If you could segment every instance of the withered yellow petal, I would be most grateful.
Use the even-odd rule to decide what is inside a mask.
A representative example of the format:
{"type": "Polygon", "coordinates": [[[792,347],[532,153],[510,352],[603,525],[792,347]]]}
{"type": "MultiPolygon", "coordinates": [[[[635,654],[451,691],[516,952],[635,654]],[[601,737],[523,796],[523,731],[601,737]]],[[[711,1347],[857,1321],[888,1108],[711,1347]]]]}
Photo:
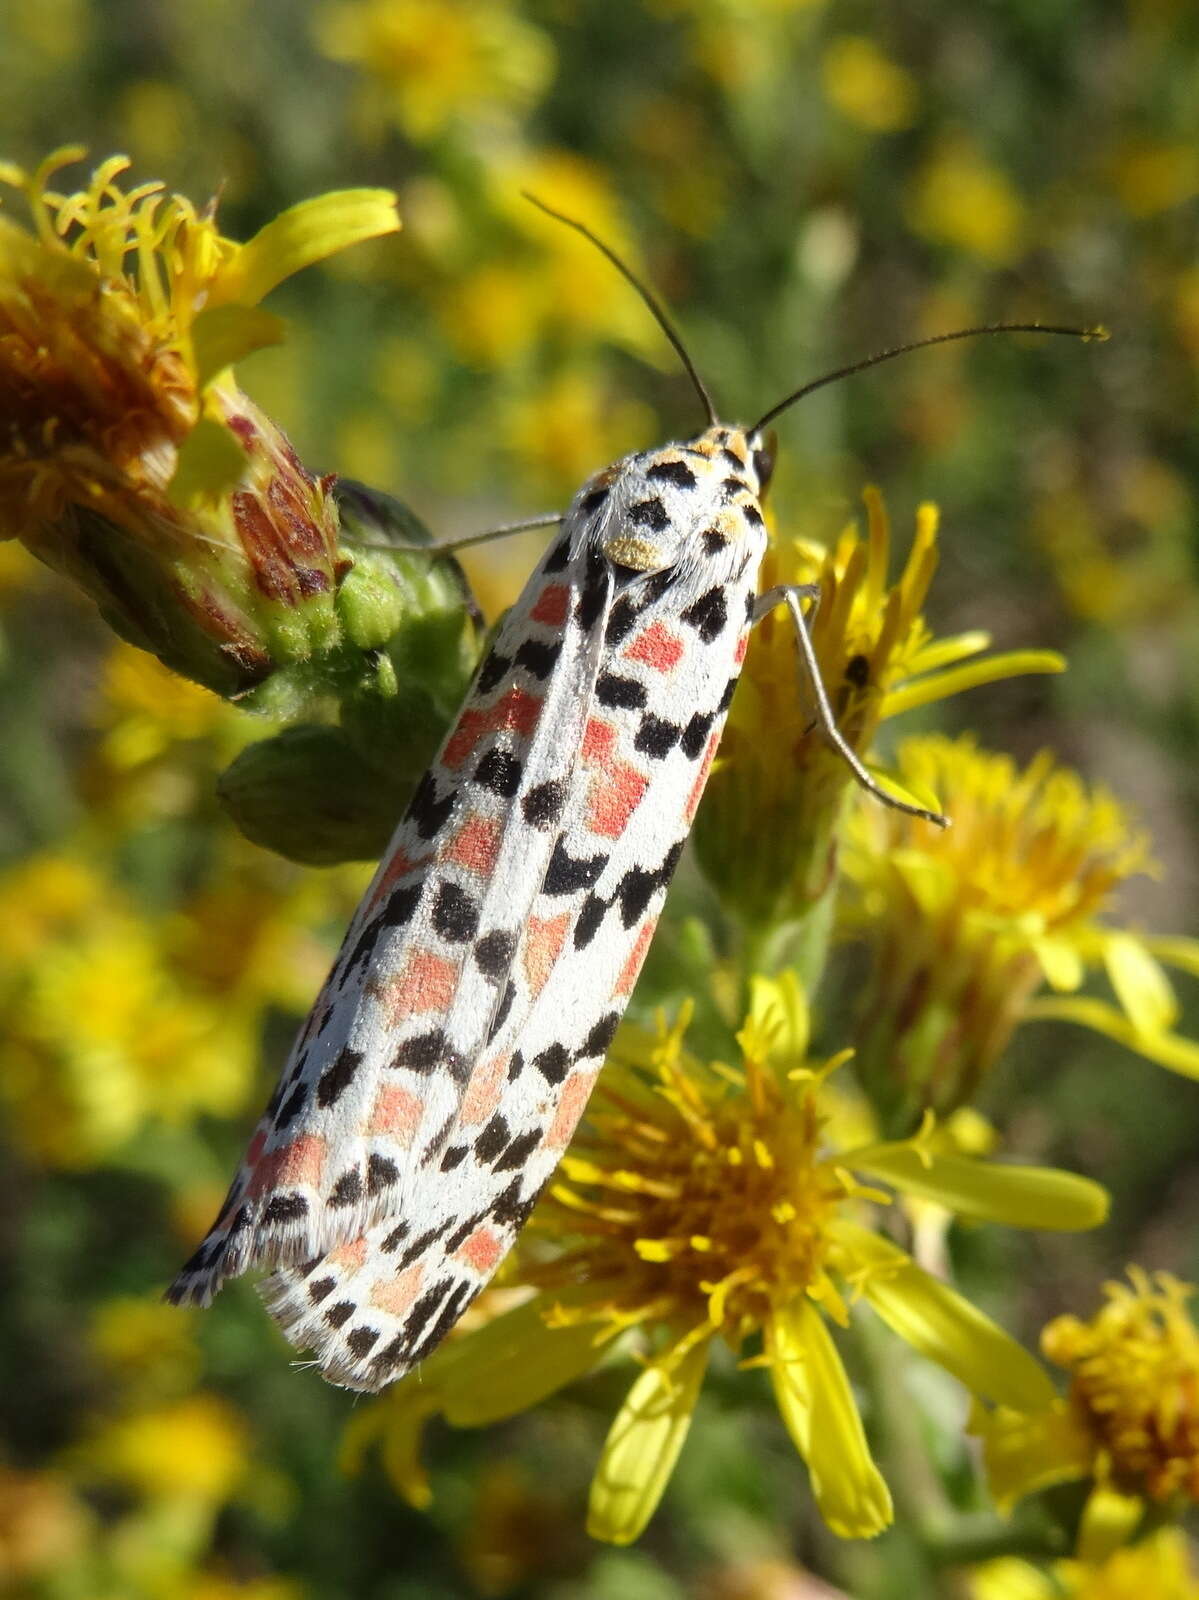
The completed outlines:
{"type": "Polygon", "coordinates": [[[907,1142],[879,1145],[847,1155],[844,1163],[853,1170],[878,1177],[900,1189],[941,1204],[958,1215],[1020,1227],[1072,1231],[1095,1227],[1106,1218],[1109,1203],[1106,1191],[1095,1182],[1058,1169],[1016,1165],[949,1154],[907,1142]]]}
{"type": "Polygon", "coordinates": [[[854,1223],[837,1223],[834,1236],[845,1245],[854,1266],[865,1268],[858,1280],[862,1295],[893,1331],[924,1356],[942,1366],[979,1397],[1023,1409],[1047,1406],[1054,1398],[1054,1385],[1038,1361],[980,1310],[946,1284],[927,1273],[890,1241],[854,1223]]]}
{"type": "Polygon", "coordinates": [[[709,1340],[693,1344],[680,1358],[671,1361],[670,1353],[641,1372],[611,1426],[591,1487],[586,1528],[593,1538],[620,1545],[629,1544],[640,1535],[658,1505],[686,1437],[707,1364],[709,1340]]]}
{"type": "Polygon", "coordinates": [[[235,302],[252,307],[284,279],[312,264],[361,241],[398,231],[401,225],[396,208],[396,196],[389,190],[366,188],[336,191],[297,203],[266,224],[220,269],[210,292],[209,307],[235,302]]]}
{"type": "Polygon", "coordinates": [[[826,1524],[841,1538],[872,1538],[888,1526],[893,1518],[891,1494],[872,1458],[845,1369],[820,1312],[810,1300],[802,1296],[776,1312],[769,1329],[768,1352],[771,1377],[780,1412],[797,1449],[808,1465],[814,1495],[826,1524]]]}

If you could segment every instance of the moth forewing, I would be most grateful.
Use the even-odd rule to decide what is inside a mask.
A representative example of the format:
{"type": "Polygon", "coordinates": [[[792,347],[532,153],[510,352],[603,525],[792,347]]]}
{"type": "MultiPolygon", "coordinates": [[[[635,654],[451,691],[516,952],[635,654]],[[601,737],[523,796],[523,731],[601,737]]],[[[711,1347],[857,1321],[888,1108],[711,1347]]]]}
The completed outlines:
{"type": "Polygon", "coordinates": [[[626,1005],[708,773],[739,669],[765,540],[751,441],[737,429],[711,428],[693,441],[626,458],[585,485],[505,623],[370,887],[214,1230],[171,1290],[177,1300],[207,1300],[229,1273],[274,1264],[266,1299],[289,1337],[314,1351],[326,1377],[359,1388],[379,1388],[429,1352],[495,1270],[567,1144],[626,1005]]]}

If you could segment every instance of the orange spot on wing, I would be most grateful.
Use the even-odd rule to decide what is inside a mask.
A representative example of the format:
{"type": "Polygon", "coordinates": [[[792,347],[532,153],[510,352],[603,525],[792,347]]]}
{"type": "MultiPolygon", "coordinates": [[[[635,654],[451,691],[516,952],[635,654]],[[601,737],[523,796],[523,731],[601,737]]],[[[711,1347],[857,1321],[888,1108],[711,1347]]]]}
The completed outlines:
{"type": "Polygon", "coordinates": [[[325,1260],[349,1273],[361,1268],[367,1257],[367,1242],[365,1236],[359,1236],[327,1254],[325,1260]]]}
{"type": "Polygon", "coordinates": [[[626,997],[631,994],[651,943],[658,919],[654,916],[648,919],[640,929],[633,947],[614,988],[614,996],[626,997]]]}
{"type": "Polygon", "coordinates": [[[588,1071],[575,1071],[568,1077],[563,1086],[553,1121],[546,1135],[545,1144],[552,1149],[564,1148],[569,1141],[586,1104],[598,1074],[598,1069],[588,1071]]]}
{"type": "Polygon", "coordinates": [[[734,664],[739,666],[743,663],[747,651],[748,639],[748,633],[742,636],[737,645],[734,654],[734,664]]]}
{"type": "Polygon", "coordinates": [[[719,741],[720,736],[718,732],[713,732],[709,738],[708,744],[684,811],[684,821],[689,825],[693,820],[706,784],[719,741]]]}
{"type": "Polygon", "coordinates": [[[484,712],[472,707],[463,711],[442,755],[443,764],[452,769],[457,769],[473,751],[486,733],[511,729],[526,737],[535,727],[542,703],[541,698],[513,686],[493,705],[484,712]]]}
{"type": "Polygon", "coordinates": [[[523,956],[526,978],[534,997],[541,992],[561,952],[570,922],[570,913],[563,913],[552,919],[529,918],[526,928],[523,956]]]}
{"type": "Polygon", "coordinates": [[[376,991],[392,1025],[398,1024],[407,1016],[447,1010],[459,982],[459,965],[430,951],[416,950],[409,958],[400,973],[376,991]]]}
{"type": "Polygon", "coordinates": [[[447,848],[445,859],[483,876],[488,876],[494,868],[502,835],[500,822],[471,812],[447,848]]]}
{"type": "Polygon", "coordinates": [[[569,607],[569,590],[566,585],[555,583],[546,586],[530,614],[532,620],[553,627],[560,627],[565,622],[569,607]]]}
{"type": "Polygon", "coordinates": [[[460,1112],[461,1122],[466,1125],[476,1125],[490,1118],[498,1103],[511,1058],[510,1054],[502,1054],[477,1066],[469,1077],[460,1112]]]}
{"type": "Polygon", "coordinates": [[[259,1195],[277,1187],[293,1187],[303,1185],[319,1187],[327,1149],[326,1139],[317,1135],[305,1135],[278,1149],[263,1155],[256,1166],[249,1188],[250,1195],[259,1195]]]}
{"type": "Polygon", "coordinates": [[[397,1085],[387,1085],[379,1091],[367,1125],[368,1134],[392,1136],[403,1149],[409,1146],[420,1123],[422,1103],[418,1096],[397,1085]]]}
{"type": "Polygon", "coordinates": [[[659,672],[670,673],[685,653],[685,644],[659,619],[632,639],[623,652],[626,658],[640,662],[659,672]]]}
{"type": "Polygon", "coordinates": [[[593,779],[588,793],[588,810],[586,824],[590,831],[611,839],[619,838],[649,785],[649,780],[638,769],[627,763],[615,763],[593,779]]]}
{"type": "Polygon", "coordinates": [[[378,1309],[397,1317],[403,1316],[413,1305],[420,1290],[425,1270],[424,1263],[418,1261],[395,1278],[375,1285],[370,1292],[370,1303],[378,1309]]]}
{"type": "Polygon", "coordinates": [[[398,848],[386,863],[381,876],[372,893],[366,908],[368,913],[398,881],[428,862],[428,855],[418,858],[411,857],[404,848],[398,848]]]}
{"type": "Polygon", "coordinates": [[[506,1245],[495,1233],[484,1227],[479,1227],[465,1242],[455,1254],[455,1259],[462,1261],[481,1275],[490,1273],[505,1253],[506,1245]]]}
{"type": "Polygon", "coordinates": [[[603,764],[611,757],[616,737],[616,726],[610,722],[592,718],[587,723],[584,731],[581,749],[582,760],[589,765],[603,764]]]}

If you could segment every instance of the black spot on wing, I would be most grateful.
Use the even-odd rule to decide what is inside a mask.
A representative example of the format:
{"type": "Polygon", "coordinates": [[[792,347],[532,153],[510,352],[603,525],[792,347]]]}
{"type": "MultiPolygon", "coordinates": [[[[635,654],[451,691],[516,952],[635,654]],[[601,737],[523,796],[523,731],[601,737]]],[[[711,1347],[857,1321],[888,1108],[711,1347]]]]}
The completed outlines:
{"type": "Polygon", "coordinates": [[[648,697],[646,688],[635,679],[606,671],[597,678],[595,689],[596,700],[604,707],[626,709],[640,709],[644,707],[648,697]]]}
{"type": "Polygon", "coordinates": [[[634,740],[634,750],[656,760],[664,759],[679,741],[683,731],[679,724],[658,717],[648,711],[642,719],[634,740]]]}
{"type": "Polygon", "coordinates": [[[603,852],[587,857],[572,857],[566,847],[561,835],[556,843],[545,876],[542,891],[549,896],[565,895],[594,887],[608,862],[609,855],[603,852]]]}
{"type": "Polygon", "coordinates": [[[564,806],[568,791],[568,785],[564,779],[554,779],[530,788],[522,802],[522,809],[525,819],[531,826],[542,828],[556,822],[564,806]]]}
{"type": "Polygon", "coordinates": [[[488,654],[479,672],[476,686],[479,693],[486,694],[498,684],[510,669],[512,664],[511,660],[493,649],[488,654]]]}
{"type": "Polygon", "coordinates": [[[513,1140],[503,1154],[494,1164],[493,1170],[498,1171],[516,1170],[523,1167],[541,1142],[542,1134],[541,1130],[535,1128],[527,1131],[513,1140]]]}
{"type": "Polygon", "coordinates": [[[465,1065],[457,1051],[451,1046],[444,1030],[435,1028],[424,1033],[410,1037],[398,1046],[390,1064],[395,1068],[403,1068],[422,1073],[429,1073],[441,1066],[447,1066],[457,1081],[462,1081],[465,1075],[465,1065]]]}
{"type": "Polygon", "coordinates": [[[552,1086],[563,1082],[570,1063],[569,1053],[561,1043],[555,1043],[538,1054],[533,1061],[533,1065],[552,1086]]]}
{"type": "Polygon", "coordinates": [[[706,746],[708,735],[715,720],[715,713],[694,713],[681,734],[680,745],[683,752],[689,759],[694,760],[698,758],[706,746]]]}
{"type": "Polygon", "coordinates": [[[491,1043],[497,1035],[507,1020],[515,1000],[517,992],[515,983],[510,979],[506,985],[491,1022],[487,1037],[487,1044],[491,1043]]]}
{"type": "Polygon", "coordinates": [[[484,1165],[490,1164],[509,1143],[511,1136],[509,1126],[503,1115],[496,1112],[475,1140],[474,1151],[476,1158],[484,1165]]]}
{"type": "Polygon", "coordinates": [[[333,1106],[353,1081],[363,1060],[363,1052],[346,1046],[332,1063],[322,1074],[317,1084],[317,1103],[323,1110],[333,1106]]]}
{"type": "Polygon", "coordinates": [[[620,1012],[614,1010],[601,1018],[590,1031],[584,1043],[579,1048],[576,1054],[576,1060],[605,1056],[613,1040],[620,1022],[620,1012]]]}
{"type": "Polygon", "coordinates": [[[296,1085],[276,1116],[274,1124],[275,1131],[284,1132],[303,1108],[308,1098],[308,1087],[302,1083],[296,1085]]]}
{"type": "Polygon", "coordinates": [[[347,1346],[355,1357],[360,1359],[366,1356],[377,1342],[380,1336],[380,1331],[363,1325],[353,1330],[347,1337],[347,1346]]]}
{"type": "Polygon", "coordinates": [[[670,524],[669,515],[661,498],[652,496],[631,506],[627,513],[628,520],[634,527],[645,527],[657,532],[665,530],[670,524]]]}
{"type": "Polygon", "coordinates": [[[448,1148],[443,1155],[440,1167],[442,1172],[448,1172],[457,1168],[467,1156],[469,1147],[462,1145],[448,1148]]]}
{"type": "Polygon", "coordinates": [[[368,1158],[367,1169],[367,1190],[369,1195],[374,1196],[399,1181],[399,1171],[396,1163],[377,1153],[371,1153],[368,1158]]]}
{"type": "Polygon", "coordinates": [[[436,783],[431,772],[426,772],[421,778],[405,812],[405,818],[415,824],[419,838],[431,839],[441,830],[452,811],[457,797],[457,788],[452,788],[444,797],[438,798],[436,783]]]}
{"type": "Polygon", "coordinates": [[[758,528],[764,527],[764,519],[757,505],[753,503],[745,503],[740,508],[744,519],[751,527],[758,528]]]}
{"type": "Polygon", "coordinates": [[[476,941],[474,952],[476,963],[485,976],[497,980],[507,972],[515,951],[517,940],[515,932],[510,930],[495,929],[476,941]]]}
{"type": "Polygon", "coordinates": [[[615,601],[610,612],[605,633],[605,641],[607,645],[614,646],[622,642],[632,630],[638,618],[638,607],[625,595],[615,601]]]}
{"type": "Polygon", "coordinates": [[[342,1301],[329,1309],[324,1316],[324,1320],[329,1327],[337,1329],[341,1327],[353,1314],[356,1308],[352,1301],[342,1301]]]}
{"type": "Polygon", "coordinates": [[[576,920],[573,936],[573,942],[576,949],[585,949],[594,938],[609,907],[609,903],[592,892],[583,902],[576,920]]]}
{"type": "Polygon", "coordinates": [[[336,1279],[330,1275],[310,1282],[307,1289],[308,1297],[311,1303],[315,1305],[326,1299],[336,1286],[336,1279]]]}
{"type": "Polygon", "coordinates": [[[712,643],[726,627],[728,620],[727,602],[723,586],[717,585],[709,590],[689,607],[681,613],[681,620],[695,629],[703,643],[712,643]]]}
{"type": "Polygon", "coordinates": [[[406,1221],[401,1221],[382,1242],[380,1248],[384,1253],[391,1253],[400,1248],[410,1234],[410,1226],[406,1221]]]}
{"type": "Polygon", "coordinates": [[[497,747],[491,749],[482,757],[474,773],[474,779],[479,785],[504,798],[513,798],[518,791],[523,773],[522,762],[509,751],[497,747]]]}
{"type": "Polygon", "coordinates": [[[261,1219],[263,1224],[297,1222],[308,1216],[309,1206],[306,1198],[296,1194],[278,1194],[273,1197],[264,1208],[261,1219]]]}
{"type": "Polygon", "coordinates": [[[562,638],[546,642],[533,639],[526,639],[518,649],[514,659],[516,665],[523,668],[538,680],[545,680],[551,673],[559,657],[562,646],[562,638]]]}
{"type": "Polygon", "coordinates": [[[432,907],[431,920],[434,930],[450,943],[461,943],[474,939],[477,933],[480,911],[478,901],[458,884],[444,881],[439,887],[432,907]]]}
{"type": "Polygon", "coordinates": [[[570,558],[571,539],[569,534],[562,537],[545,558],[542,570],[547,573],[557,572],[565,568],[570,558]]]}
{"type": "Polygon", "coordinates": [[[580,627],[588,632],[592,629],[602,613],[608,597],[610,582],[610,569],[602,557],[595,552],[588,552],[584,577],[580,595],[576,606],[575,617],[580,627]]]}
{"type": "Polygon", "coordinates": [[[701,537],[705,556],[714,557],[728,547],[729,540],[718,528],[712,527],[702,533],[701,537]]]}
{"type": "Polygon", "coordinates": [[[330,1192],[328,1204],[333,1207],[342,1207],[355,1204],[361,1199],[363,1192],[363,1184],[361,1174],[357,1168],[347,1170],[337,1179],[330,1192]]]}
{"type": "Polygon", "coordinates": [[[590,515],[599,510],[606,502],[609,497],[610,489],[606,486],[601,486],[591,490],[585,494],[580,502],[580,510],[585,515],[590,515]]]}

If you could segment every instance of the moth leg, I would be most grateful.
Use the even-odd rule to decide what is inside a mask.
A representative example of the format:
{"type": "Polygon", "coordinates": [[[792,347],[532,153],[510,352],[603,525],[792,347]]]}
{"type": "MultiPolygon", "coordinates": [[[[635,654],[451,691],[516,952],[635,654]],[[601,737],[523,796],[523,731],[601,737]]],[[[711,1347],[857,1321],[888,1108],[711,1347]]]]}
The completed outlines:
{"type": "Polygon", "coordinates": [[[849,767],[860,786],[890,807],[943,827],[949,826],[949,819],[943,815],[900,800],[876,782],[837,727],[821,675],[802,601],[811,599],[813,616],[820,600],[820,590],[817,584],[780,585],[767,590],[757,598],[751,618],[751,626],[755,626],[781,603],[786,605],[794,624],[799,652],[801,684],[811,690],[815,704],[816,722],[829,742],[849,767]]]}

